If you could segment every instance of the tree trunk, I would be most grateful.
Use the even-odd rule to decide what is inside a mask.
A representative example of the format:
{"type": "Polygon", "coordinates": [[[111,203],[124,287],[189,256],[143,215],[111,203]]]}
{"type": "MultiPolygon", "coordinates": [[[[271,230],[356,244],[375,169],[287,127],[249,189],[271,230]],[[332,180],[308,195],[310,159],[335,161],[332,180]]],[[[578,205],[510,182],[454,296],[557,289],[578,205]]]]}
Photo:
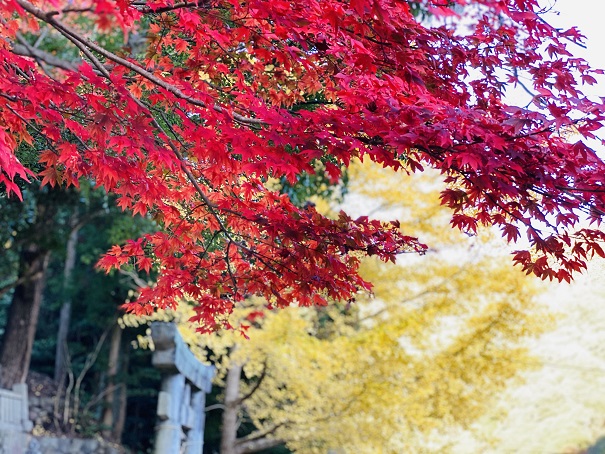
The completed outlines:
{"type": "Polygon", "coordinates": [[[77,254],[77,245],[79,233],[81,225],[78,225],[78,213],[76,209],[72,215],[70,221],[71,230],[66,247],[66,256],[63,277],[63,284],[64,302],[61,308],[60,315],[59,326],[57,334],[56,353],[55,359],[54,378],[58,383],[63,381],[66,373],[68,349],[67,351],[67,343],[71,314],[71,278],[75,265],[77,254]]]}
{"type": "MultiPolygon", "coordinates": [[[[114,425],[112,429],[112,434],[113,438],[117,443],[121,443],[122,435],[124,430],[127,411],[127,385],[123,380],[116,392],[119,393],[117,409],[117,414],[114,425]]],[[[122,370],[126,373],[128,372],[129,355],[128,350],[126,352],[122,351],[122,370]]]]}
{"type": "Polygon", "coordinates": [[[0,388],[10,388],[13,384],[25,382],[26,377],[29,370],[31,355],[45,283],[45,275],[50,257],[50,251],[43,248],[36,242],[32,241],[22,247],[20,255],[19,274],[18,280],[23,280],[15,289],[8,313],[8,317],[0,352],[0,388]]]}
{"type": "MultiPolygon", "coordinates": [[[[285,444],[283,440],[268,437],[280,426],[278,425],[267,431],[258,431],[238,440],[237,435],[239,414],[242,409],[243,402],[252,395],[256,388],[254,386],[251,392],[244,396],[240,396],[240,382],[243,365],[235,363],[228,370],[225,382],[225,390],[224,407],[222,420],[221,443],[221,454],[249,454],[285,444]]],[[[260,379],[262,381],[264,375],[264,371],[260,379]]]]}
{"type": "Polygon", "coordinates": [[[227,373],[225,385],[225,392],[224,409],[222,419],[221,448],[221,454],[237,454],[238,450],[236,444],[237,440],[238,416],[241,406],[240,395],[240,379],[243,366],[240,364],[232,364],[227,373]]]}
{"type": "Polygon", "coordinates": [[[117,321],[112,329],[107,376],[108,380],[107,385],[108,392],[105,397],[102,425],[105,427],[102,432],[104,439],[113,439],[113,429],[115,422],[115,404],[118,391],[116,384],[116,376],[118,372],[120,349],[122,334],[122,330],[117,321]]]}

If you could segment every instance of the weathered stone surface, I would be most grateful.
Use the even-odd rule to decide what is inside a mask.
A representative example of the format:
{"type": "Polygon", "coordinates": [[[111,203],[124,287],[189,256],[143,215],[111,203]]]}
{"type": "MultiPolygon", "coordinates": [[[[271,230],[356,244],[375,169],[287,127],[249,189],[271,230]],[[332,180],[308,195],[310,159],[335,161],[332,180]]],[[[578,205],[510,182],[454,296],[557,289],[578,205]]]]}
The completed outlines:
{"type": "Polygon", "coordinates": [[[56,437],[38,437],[22,432],[0,432],[0,454],[124,454],[123,449],[97,439],[58,438],[56,437]]]}
{"type": "Polygon", "coordinates": [[[161,390],[158,396],[157,415],[161,421],[168,419],[170,410],[171,402],[171,397],[169,393],[161,390]]]}
{"type": "Polygon", "coordinates": [[[29,442],[29,443],[27,447],[26,454],[41,454],[41,450],[40,443],[36,438],[32,438],[29,442]]]}
{"type": "Polygon", "coordinates": [[[184,452],[188,454],[201,454],[203,449],[204,418],[205,394],[211,391],[211,381],[214,375],[214,368],[203,364],[197,360],[187,346],[178,332],[176,325],[171,323],[155,322],[151,326],[152,337],[155,347],[155,351],[152,358],[153,365],[164,371],[165,375],[163,379],[162,386],[158,401],[157,414],[160,421],[156,429],[155,454],[161,454],[175,452],[184,452]]]}
{"type": "Polygon", "coordinates": [[[85,454],[94,454],[99,451],[99,447],[100,445],[98,441],[94,439],[84,439],[86,440],[82,440],[82,453],[85,454]]]}
{"type": "Polygon", "coordinates": [[[26,434],[21,432],[9,431],[0,431],[0,454],[11,454],[15,453],[20,454],[26,452],[28,442],[26,434]]]}
{"type": "Polygon", "coordinates": [[[32,430],[32,424],[29,418],[27,385],[23,383],[13,385],[12,390],[4,389],[0,389],[0,430],[7,432],[26,432],[32,430]]]}
{"type": "Polygon", "coordinates": [[[214,368],[204,364],[197,360],[181,337],[175,324],[162,322],[153,322],[151,325],[151,334],[155,347],[155,351],[152,358],[152,363],[155,367],[171,371],[177,371],[181,374],[197,388],[203,390],[207,393],[211,391],[211,381],[214,375],[214,368]]]}

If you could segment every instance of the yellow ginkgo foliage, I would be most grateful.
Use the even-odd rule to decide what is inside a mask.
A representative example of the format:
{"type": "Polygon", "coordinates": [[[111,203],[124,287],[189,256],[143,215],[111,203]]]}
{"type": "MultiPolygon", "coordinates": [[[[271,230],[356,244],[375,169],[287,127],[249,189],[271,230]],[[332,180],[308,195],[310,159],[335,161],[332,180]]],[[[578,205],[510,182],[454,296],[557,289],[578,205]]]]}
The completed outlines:
{"type": "MultiPolygon", "coordinates": [[[[235,310],[233,323],[250,324],[247,340],[237,332],[222,332],[209,336],[198,336],[183,322],[183,335],[200,356],[218,366],[218,382],[225,387],[225,414],[222,453],[253,452],[254,446],[267,447],[283,442],[292,451],[307,453],[364,453],[447,452],[454,431],[467,429],[489,408],[495,396],[532,363],[524,344],[527,337],[541,333],[551,322],[534,300],[536,286],[513,267],[507,254],[493,246],[488,232],[480,238],[471,238],[449,229],[447,212],[440,207],[436,182],[426,175],[402,180],[375,165],[356,164],[351,171],[349,204],[346,208],[385,217],[399,219],[404,233],[417,236],[433,247],[424,257],[406,256],[396,265],[368,259],[362,266],[363,276],[374,284],[373,295],[360,294],[355,302],[334,304],[327,307],[266,311],[263,301],[251,299],[246,307],[235,310]],[[244,438],[236,439],[233,415],[250,419],[258,431],[244,438]]],[[[180,308],[182,320],[188,317],[187,305],[180,308]]]]}

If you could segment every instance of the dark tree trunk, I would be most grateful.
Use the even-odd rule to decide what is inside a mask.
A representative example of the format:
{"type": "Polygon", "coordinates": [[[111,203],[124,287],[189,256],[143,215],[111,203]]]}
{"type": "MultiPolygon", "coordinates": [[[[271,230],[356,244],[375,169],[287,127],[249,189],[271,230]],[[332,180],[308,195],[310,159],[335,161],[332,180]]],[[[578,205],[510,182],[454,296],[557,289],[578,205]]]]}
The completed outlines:
{"type": "MultiPolygon", "coordinates": [[[[118,443],[120,443],[123,435],[126,419],[127,411],[127,405],[128,389],[125,381],[122,382],[117,390],[119,394],[117,409],[117,414],[112,432],[113,439],[118,443]]],[[[122,351],[122,361],[121,368],[127,374],[129,361],[129,354],[127,349],[126,351],[122,351]]]]}
{"type": "Polygon", "coordinates": [[[35,194],[36,200],[35,220],[19,238],[20,250],[17,284],[14,290],[0,349],[0,387],[9,388],[16,383],[24,383],[29,369],[31,356],[45,284],[45,279],[52,248],[55,247],[57,231],[56,215],[59,201],[65,198],[65,193],[61,191],[52,191],[40,190],[35,194]]]}
{"type": "Polygon", "coordinates": [[[116,377],[118,373],[122,332],[120,325],[116,322],[112,329],[108,368],[107,373],[108,380],[107,385],[107,393],[104,400],[104,408],[102,422],[104,428],[102,432],[104,438],[118,441],[113,439],[116,419],[116,402],[119,397],[118,390],[119,387],[116,382],[116,377]]]}
{"type": "Polygon", "coordinates": [[[16,286],[8,313],[7,323],[3,337],[0,353],[0,388],[10,388],[13,384],[25,382],[26,377],[29,370],[31,355],[45,283],[45,276],[51,253],[34,241],[22,247],[20,255],[19,276],[20,284],[16,286]]]}

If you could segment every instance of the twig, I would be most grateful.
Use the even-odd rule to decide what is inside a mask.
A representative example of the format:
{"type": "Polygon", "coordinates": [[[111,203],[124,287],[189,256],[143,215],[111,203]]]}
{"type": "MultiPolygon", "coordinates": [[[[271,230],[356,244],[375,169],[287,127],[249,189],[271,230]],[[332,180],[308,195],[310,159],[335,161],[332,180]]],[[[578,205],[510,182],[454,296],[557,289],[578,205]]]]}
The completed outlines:
{"type": "Polygon", "coordinates": [[[113,325],[105,330],[99,339],[96,346],[94,351],[90,353],[87,357],[84,365],[76,381],[74,389],[73,419],[77,421],[79,410],[81,385],[84,378],[88,371],[96,361],[105,340],[110,330],[113,326],[113,325]]]}

